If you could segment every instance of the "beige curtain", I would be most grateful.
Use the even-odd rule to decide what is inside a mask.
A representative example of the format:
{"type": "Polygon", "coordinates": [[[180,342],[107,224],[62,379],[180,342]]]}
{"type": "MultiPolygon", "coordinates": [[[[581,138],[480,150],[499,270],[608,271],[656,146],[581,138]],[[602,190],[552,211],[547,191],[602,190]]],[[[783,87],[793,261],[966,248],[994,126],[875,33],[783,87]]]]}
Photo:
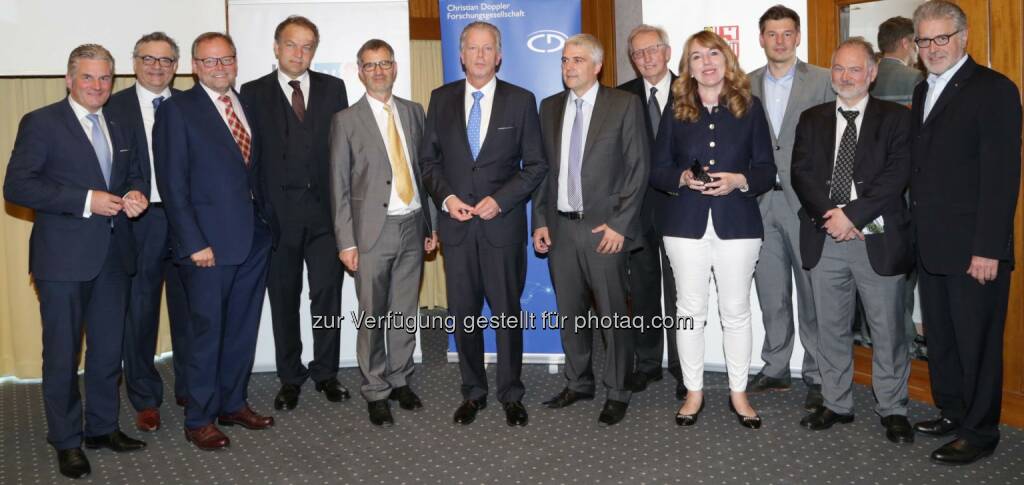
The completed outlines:
{"type": "MultiPolygon", "coordinates": [[[[28,272],[28,249],[33,216],[31,210],[5,203],[4,213],[0,217],[0,376],[15,376],[21,378],[37,378],[41,376],[41,325],[38,300],[28,272]]],[[[0,158],[0,184],[2,184],[20,120],[24,114],[64,98],[66,90],[63,78],[2,78],[0,82],[0,158]]],[[[411,42],[412,58],[410,64],[414,100],[427,107],[431,90],[440,85],[442,80],[440,41],[415,41],[411,42]]],[[[434,308],[447,307],[442,262],[442,256],[437,254],[426,263],[421,291],[421,306],[434,308]]],[[[162,353],[171,350],[167,315],[165,305],[161,313],[161,324],[157,352],[162,353]]],[[[191,76],[179,76],[174,83],[175,88],[188,89],[194,85],[191,76]]],[[[115,92],[130,86],[135,81],[130,77],[116,79],[114,87],[115,92]]]]}

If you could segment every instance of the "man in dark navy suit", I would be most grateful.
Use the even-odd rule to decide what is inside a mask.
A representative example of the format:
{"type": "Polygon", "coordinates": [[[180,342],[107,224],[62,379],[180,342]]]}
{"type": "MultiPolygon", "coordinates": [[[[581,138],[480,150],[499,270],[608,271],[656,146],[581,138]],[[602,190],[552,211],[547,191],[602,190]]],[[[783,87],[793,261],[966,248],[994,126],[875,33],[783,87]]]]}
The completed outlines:
{"type": "Polygon", "coordinates": [[[127,395],[136,411],[136,427],[143,431],[156,431],[161,425],[159,408],[163,400],[163,382],[154,364],[154,357],[159,328],[162,288],[166,279],[168,312],[170,317],[176,402],[183,404],[187,393],[185,369],[187,310],[184,291],[177,270],[173,267],[169,228],[166,215],[153,172],[151,135],[157,107],[170,96],[181,92],[170,87],[177,69],[179,50],[177,43],[162,32],[153,32],[138,39],[133,52],[133,67],[136,78],[136,84],[113,95],[105,108],[122,126],[134,144],[145,183],[142,190],[150,202],[149,209],[131,224],[138,252],[137,271],[132,279],[125,330],[123,357],[127,395]]]}
{"type": "Polygon", "coordinates": [[[113,83],[114,60],[104,47],[87,43],[70,52],[66,77],[69,97],[23,116],[4,182],[5,200],[35,210],[35,221],[31,237],[29,267],[38,293],[43,327],[43,393],[49,442],[57,451],[60,473],[73,479],[89,475],[91,467],[80,447],[83,440],[82,405],[77,374],[84,327],[87,349],[85,359],[85,411],[84,442],[88,448],[106,447],[119,452],[142,449],[146,443],[125,436],[118,428],[120,362],[130,275],[135,272],[135,246],[128,217],[138,217],[148,205],[132,139],[125,134],[119,122],[103,113],[113,83]]]}
{"type": "Polygon", "coordinates": [[[254,105],[263,137],[261,151],[269,198],[282,236],[270,256],[268,291],[272,314],[277,374],[282,384],[274,402],[275,409],[293,409],[297,405],[302,383],[309,377],[330,402],[338,402],[349,398],[349,391],[337,381],[340,346],[340,326],[330,324],[315,325],[312,331],[314,352],[308,368],[303,364],[299,311],[304,261],[309,275],[310,314],[327,322],[339,322],[341,314],[341,290],[343,274],[334,237],[329,188],[330,176],[328,142],[333,115],[348,106],[345,84],[341,79],[309,70],[320,39],[317,26],[305,17],[291,16],[282,21],[275,30],[274,52],[279,64],[277,70],[242,86],[240,95],[254,105]]]}
{"type": "Polygon", "coordinates": [[[494,316],[505,315],[505,327],[496,329],[497,351],[497,398],[504,405],[508,425],[526,425],[528,416],[521,402],[525,389],[521,379],[523,327],[513,328],[511,319],[520,317],[520,298],[525,284],[527,229],[524,203],[546,174],[535,98],[531,92],[495,78],[501,59],[501,35],[494,25],[484,22],[467,24],[460,37],[461,58],[467,78],[439,87],[432,92],[419,160],[426,189],[439,207],[439,236],[443,245],[449,313],[460,323],[455,338],[458,351],[464,401],[457,410],[453,421],[469,425],[486,405],[488,386],[484,363],[484,344],[482,329],[465,329],[465,319],[480,316],[485,296],[494,316]]]}
{"type": "Polygon", "coordinates": [[[188,299],[189,311],[188,393],[185,420],[186,438],[202,450],[226,448],[230,440],[214,425],[240,425],[249,429],[264,429],[273,425],[273,417],[257,415],[247,404],[247,388],[254,357],[267,274],[267,264],[273,238],[269,221],[272,216],[261,185],[259,140],[253,111],[241,102],[232,87],[237,74],[236,50],[230,36],[210,31],[197,37],[192,46],[193,69],[200,81],[191,89],[167,100],[158,111],[154,132],[154,148],[158,186],[171,227],[175,255],[188,299]]]}

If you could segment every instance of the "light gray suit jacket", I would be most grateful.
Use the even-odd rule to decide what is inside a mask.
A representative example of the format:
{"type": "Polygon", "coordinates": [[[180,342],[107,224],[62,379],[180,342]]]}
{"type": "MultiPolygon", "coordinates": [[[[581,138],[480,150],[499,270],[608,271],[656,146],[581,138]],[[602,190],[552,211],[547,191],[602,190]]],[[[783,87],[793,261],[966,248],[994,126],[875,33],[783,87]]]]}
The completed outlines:
{"type": "MultiPolygon", "coordinates": [[[[829,70],[797,60],[793,83],[780,130],[771,125],[771,120],[766,107],[765,114],[772,129],[771,134],[774,147],[774,159],[785,197],[794,213],[800,209],[801,205],[791,183],[791,160],[793,147],[795,140],[796,126],[803,111],[817,105],[835,100],[835,94],[831,86],[831,76],[829,70]],[[776,131],[780,134],[775,136],[776,131]]],[[[763,100],[764,88],[764,78],[767,65],[750,73],[751,89],[752,94],[763,100]]],[[[766,210],[764,194],[759,199],[763,217],[766,210]]]]}
{"type": "Polygon", "coordinates": [[[883,58],[878,62],[878,75],[870,90],[870,94],[880,99],[895,102],[907,106],[911,105],[915,86],[924,79],[924,75],[921,71],[905,65],[897,59],[883,58]]]}
{"type": "MultiPolygon", "coordinates": [[[[330,135],[331,196],[335,234],[339,251],[351,247],[357,247],[362,251],[370,251],[380,237],[385,221],[392,188],[392,173],[385,141],[380,132],[368,100],[365,95],[350,107],[334,115],[330,135]]],[[[393,96],[404,135],[422,210],[425,234],[429,234],[436,225],[436,210],[430,202],[422,181],[418,159],[418,148],[422,138],[425,119],[423,108],[417,103],[393,96]]]]}

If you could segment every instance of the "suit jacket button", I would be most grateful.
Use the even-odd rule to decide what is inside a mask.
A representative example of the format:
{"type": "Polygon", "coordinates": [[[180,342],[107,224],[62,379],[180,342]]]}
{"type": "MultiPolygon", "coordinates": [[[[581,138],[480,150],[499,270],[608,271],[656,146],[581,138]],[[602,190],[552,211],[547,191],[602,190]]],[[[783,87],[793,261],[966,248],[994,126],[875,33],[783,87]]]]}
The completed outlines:
{"type": "Polygon", "coordinates": [[[387,182],[386,180],[386,185],[391,185],[391,181],[389,179],[387,182]]]}
{"type": "Polygon", "coordinates": [[[777,151],[781,150],[781,146],[777,145],[774,147],[775,151],[777,151]]]}
{"type": "Polygon", "coordinates": [[[388,207],[388,203],[383,203],[383,207],[388,207]]]}

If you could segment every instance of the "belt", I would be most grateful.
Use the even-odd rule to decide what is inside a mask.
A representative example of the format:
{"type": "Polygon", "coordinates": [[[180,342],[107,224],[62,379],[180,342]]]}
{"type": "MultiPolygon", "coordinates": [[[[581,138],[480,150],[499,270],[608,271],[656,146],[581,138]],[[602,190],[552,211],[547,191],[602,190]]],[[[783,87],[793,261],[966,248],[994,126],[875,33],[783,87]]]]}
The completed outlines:
{"type": "Polygon", "coordinates": [[[584,220],[584,214],[582,211],[578,212],[571,212],[557,211],[558,215],[571,220],[584,220]]]}
{"type": "Polygon", "coordinates": [[[783,189],[782,185],[778,182],[777,181],[774,185],[772,190],[775,191],[782,191],[783,189]]]}

